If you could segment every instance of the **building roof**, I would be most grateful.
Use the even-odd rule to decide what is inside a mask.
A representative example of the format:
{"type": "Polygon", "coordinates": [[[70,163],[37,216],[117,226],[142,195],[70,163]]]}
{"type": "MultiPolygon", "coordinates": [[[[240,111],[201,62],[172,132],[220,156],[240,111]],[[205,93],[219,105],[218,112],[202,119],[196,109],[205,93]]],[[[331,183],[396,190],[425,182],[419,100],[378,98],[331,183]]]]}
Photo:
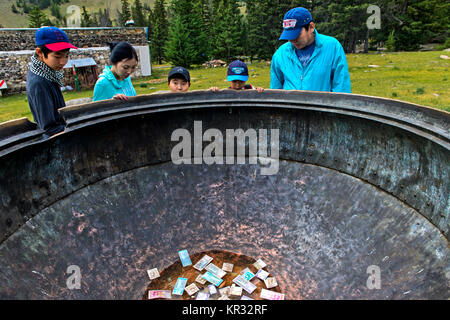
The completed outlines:
{"type": "Polygon", "coordinates": [[[72,68],[72,66],[75,66],[76,68],[89,66],[93,66],[97,65],[97,64],[93,58],[86,58],[82,59],[73,59],[75,60],[70,59],[66,65],[65,64],[64,68],[72,68]]]}

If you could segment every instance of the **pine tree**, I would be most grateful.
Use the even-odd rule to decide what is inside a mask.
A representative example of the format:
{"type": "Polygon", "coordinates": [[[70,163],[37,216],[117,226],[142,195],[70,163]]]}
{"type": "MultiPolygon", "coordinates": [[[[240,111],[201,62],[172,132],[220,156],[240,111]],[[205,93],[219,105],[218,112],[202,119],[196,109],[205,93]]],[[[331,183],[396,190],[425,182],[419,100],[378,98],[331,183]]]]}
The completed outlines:
{"type": "Polygon", "coordinates": [[[248,37],[247,45],[249,54],[252,57],[256,57],[259,59],[270,59],[278,47],[285,42],[278,40],[283,30],[282,25],[283,18],[287,11],[293,8],[301,6],[310,9],[311,4],[316,1],[310,1],[274,0],[247,0],[247,15],[248,37]]]}
{"type": "Polygon", "coordinates": [[[212,40],[212,53],[215,58],[222,58],[230,61],[239,55],[243,55],[244,37],[243,22],[243,17],[240,11],[236,0],[221,0],[215,5],[217,5],[213,19],[213,27],[214,37],[212,40]]]}
{"type": "Polygon", "coordinates": [[[48,8],[50,5],[50,0],[40,0],[35,2],[37,3],[37,4],[41,10],[48,8]]]}
{"type": "Polygon", "coordinates": [[[388,38],[386,42],[386,47],[387,51],[391,52],[395,51],[395,38],[394,36],[395,30],[391,30],[393,31],[390,33],[388,38]]]}
{"type": "Polygon", "coordinates": [[[183,66],[187,68],[194,64],[199,64],[207,60],[207,37],[204,28],[202,16],[201,0],[196,0],[192,1],[188,0],[173,0],[170,9],[170,13],[171,17],[169,29],[168,39],[165,50],[165,54],[168,60],[173,64],[183,66]]]}
{"type": "Polygon", "coordinates": [[[120,17],[119,21],[121,26],[125,26],[126,22],[131,19],[131,14],[130,7],[128,1],[129,0],[121,0],[121,4],[122,4],[120,13],[120,17]]]}
{"type": "Polygon", "coordinates": [[[286,42],[278,40],[283,30],[282,23],[285,14],[291,9],[297,7],[303,7],[309,10],[311,1],[305,0],[298,1],[290,0],[278,0],[276,7],[270,4],[272,1],[265,0],[267,9],[269,16],[268,22],[270,27],[268,33],[271,40],[269,46],[273,52],[281,45],[286,42]]]}
{"type": "Polygon", "coordinates": [[[381,15],[381,29],[367,31],[366,22],[369,16],[366,11],[367,7],[374,1],[367,0],[355,2],[347,0],[338,2],[322,0],[315,0],[319,4],[314,8],[313,17],[319,17],[319,32],[333,36],[339,39],[347,52],[353,52],[357,42],[366,40],[367,35],[372,43],[381,43],[387,41],[392,31],[395,31],[391,37],[390,42],[394,41],[396,50],[417,50],[421,44],[430,41],[438,41],[443,42],[448,35],[448,29],[450,13],[450,2],[443,0],[405,0],[401,1],[389,0],[376,0],[376,5],[380,7],[381,15]]]}
{"type": "Polygon", "coordinates": [[[439,41],[444,42],[449,35],[450,11],[450,2],[443,0],[411,0],[409,1],[403,1],[401,7],[396,1],[389,1],[391,7],[397,13],[396,18],[402,22],[394,23],[396,50],[417,50],[421,44],[428,42],[439,41]]]}
{"type": "Polygon", "coordinates": [[[207,34],[205,31],[205,27],[203,17],[203,11],[202,4],[201,0],[192,1],[193,5],[189,23],[192,32],[191,34],[193,38],[194,46],[197,51],[193,61],[194,64],[200,64],[206,61],[208,58],[209,39],[207,34]]]}
{"type": "Polygon", "coordinates": [[[39,9],[39,7],[35,6],[30,12],[28,16],[28,21],[30,29],[31,28],[39,28],[42,26],[48,26],[52,24],[46,15],[46,14],[39,9]]]}
{"type": "Polygon", "coordinates": [[[85,6],[82,6],[81,21],[81,27],[91,27],[93,26],[92,19],[91,15],[88,13],[85,6]]]}
{"type": "Polygon", "coordinates": [[[213,14],[212,12],[213,10],[212,0],[201,0],[201,7],[203,23],[205,31],[206,37],[209,41],[206,41],[205,52],[208,60],[211,56],[211,47],[212,43],[211,39],[215,38],[214,37],[213,22],[212,20],[213,14]]]}
{"type": "Polygon", "coordinates": [[[62,17],[60,10],[60,8],[58,4],[57,3],[53,3],[51,6],[51,13],[56,19],[60,20],[62,17]]]}
{"type": "Polygon", "coordinates": [[[146,10],[147,16],[147,24],[149,28],[149,32],[151,32],[152,26],[153,28],[154,20],[154,14],[152,10],[148,7],[146,10]]]}
{"type": "Polygon", "coordinates": [[[110,17],[110,12],[109,8],[104,8],[106,9],[99,9],[98,14],[97,12],[98,27],[112,27],[112,21],[110,17]]]}
{"type": "Polygon", "coordinates": [[[28,5],[28,4],[24,2],[23,5],[23,13],[28,14],[30,13],[33,8],[28,5]]]}
{"type": "Polygon", "coordinates": [[[193,64],[193,58],[196,53],[194,45],[190,41],[189,29],[187,25],[183,22],[181,16],[175,16],[171,22],[171,24],[168,35],[168,40],[167,45],[165,50],[165,54],[168,59],[173,65],[182,66],[188,68],[193,64]]]}
{"type": "Polygon", "coordinates": [[[247,17],[248,34],[246,48],[247,46],[247,53],[252,61],[256,57],[260,59],[267,59],[270,54],[265,52],[267,47],[266,45],[262,46],[261,44],[266,44],[268,39],[267,38],[267,27],[266,22],[267,18],[267,14],[266,10],[263,5],[262,1],[256,0],[247,0],[246,10],[247,14],[246,19],[247,17]]]}
{"type": "Polygon", "coordinates": [[[14,14],[19,14],[20,13],[16,6],[14,5],[16,4],[12,4],[12,5],[11,9],[14,14]]]}
{"type": "Polygon", "coordinates": [[[140,1],[141,0],[135,0],[134,5],[132,9],[132,15],[134,22],[135,26],[142,27],[146,26],[146,20],[144,16],[143,6],[142,5],[140,1]]]}
{"type": "Polygon", "coordinates": [[[168,32],[167,25],[168,27],[167,15],[165,7],[165,0],[156,0],[152,16],[152,20],[150,24],[150,31],[151,51],[153,59],[157,60],[160,65],[165,57],[164,47],[165,48],[168,36],[168,32]]]}
{"type": "Polygon", "coordinates": [[[328,26],[327,34],[335,37],[339,40],[347,53],[355,53],[358,42],[365,39],[367,32],[367,27],[366,23],[368,16],[366,13],[367,8],[369,5],[370,0],[367,0],[355,2],[352,0],[344,0],[342,1],[333,3],[329,6],[329,10],[332,12],[331,19],[328,26]]]}

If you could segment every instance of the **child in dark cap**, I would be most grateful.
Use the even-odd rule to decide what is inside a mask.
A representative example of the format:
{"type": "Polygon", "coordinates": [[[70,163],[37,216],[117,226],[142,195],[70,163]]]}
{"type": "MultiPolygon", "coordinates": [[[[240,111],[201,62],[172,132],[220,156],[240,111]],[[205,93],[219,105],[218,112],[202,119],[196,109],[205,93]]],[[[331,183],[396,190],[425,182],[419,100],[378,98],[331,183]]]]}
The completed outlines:
{"type": "MultiPolygon", "coordinates": [[[[256,89],[259,93],[265,90],[261,87],[255,87],[250,84],[246,84],[246,81],[248,81],[249,75],[248,68],[245,62],[238,60],[234,60],[229,66],[227,72],[227,79],[230,83],[230,87],[227,89],[238,90],[249,90],[256,89]]],[[[213,91],[217,91],[220,89],[217,87],[213,87],[209,89],[213,91]]]]}
{"type": "Polygon", "coordinates": [[[32,115],[39,128],[45,130],[44,138],[47,138],[65,130],[66,123],[59,113],[58,109],[65,107],[65,102],[61,90],[63,86],[62,80],[64,76],[62,70],[67,63],[69,58],[69,52],[71,48],[77,49],[74,45],[70,44],[69,40],[63,30],[55,27],[42,27],[37,30],[35,36],[36,47],[34,55],[31,58],[27,78],[26,88],[28,101],[32,115]]]}
{"type": "Polygon", "coordinates": [[[189,90],[190,86],[190,76],[189,72],[186,68],[178,66],[173,68],[172,68],[168,76],[168,84],[171,92],[186,92],[189,90]]]}

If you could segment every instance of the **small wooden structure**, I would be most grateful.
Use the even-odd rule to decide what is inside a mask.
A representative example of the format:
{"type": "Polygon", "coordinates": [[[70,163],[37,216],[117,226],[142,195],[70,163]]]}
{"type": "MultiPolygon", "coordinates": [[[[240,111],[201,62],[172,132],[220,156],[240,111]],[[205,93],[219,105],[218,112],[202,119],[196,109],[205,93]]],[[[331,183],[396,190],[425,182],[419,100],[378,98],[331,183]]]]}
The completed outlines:
{"type": "Polygon", "coordinates": [[[69,60],[68,62],[64,67],[64,83],[66,86],[68,85],[78,90],[83,89],[89,89],[94,87],[96,82],[98,78],[98,69],[97,64],[93,58],[86,58],[82,59],[69,60]]]}

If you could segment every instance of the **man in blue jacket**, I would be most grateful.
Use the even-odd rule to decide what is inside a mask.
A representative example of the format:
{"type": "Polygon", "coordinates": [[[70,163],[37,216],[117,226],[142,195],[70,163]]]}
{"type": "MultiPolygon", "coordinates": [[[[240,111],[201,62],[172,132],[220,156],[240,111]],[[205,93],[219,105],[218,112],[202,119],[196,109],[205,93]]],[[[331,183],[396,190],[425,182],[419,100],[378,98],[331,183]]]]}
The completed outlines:
{"type": "Polygon", "coordinates": [[[271,89],[302,90],[336,92],[351,93],[351,87],[350,78],[345,53],[342,46],[339,41],[332,37],[319,34],[316,29],[310,13],[306,8],[298,7],[288,11],[285,16],[283,22],[283,32],[279,40],[289,40],[277,50],[273,56],[271,66],[271,89]]]}

